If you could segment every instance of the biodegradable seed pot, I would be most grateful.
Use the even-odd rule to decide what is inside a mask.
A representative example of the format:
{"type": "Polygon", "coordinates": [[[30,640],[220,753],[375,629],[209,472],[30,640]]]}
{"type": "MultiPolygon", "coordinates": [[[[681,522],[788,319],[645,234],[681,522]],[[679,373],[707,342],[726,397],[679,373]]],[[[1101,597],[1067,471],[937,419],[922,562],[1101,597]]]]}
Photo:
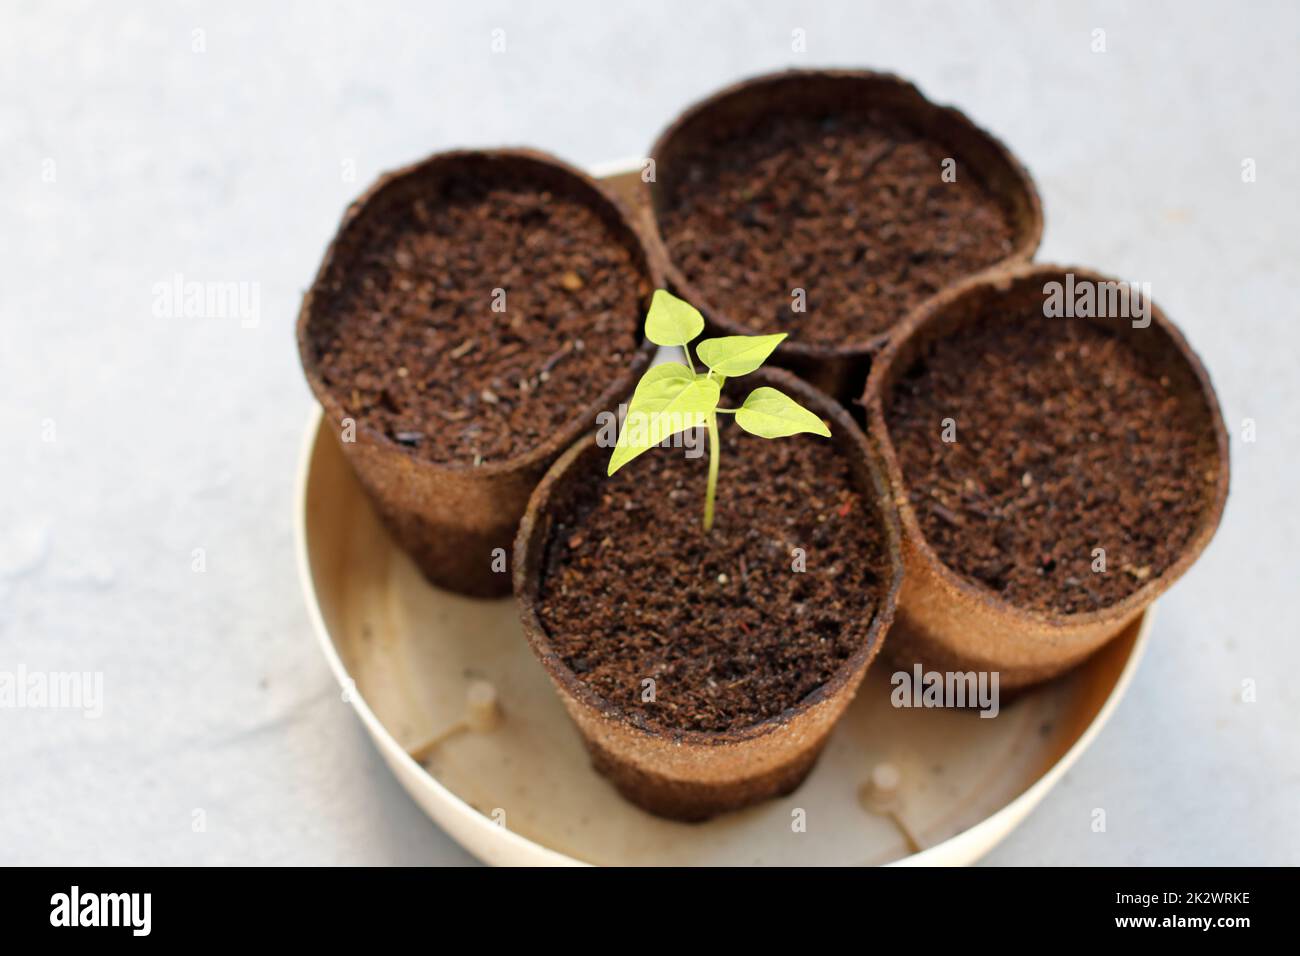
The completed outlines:
{"type": "Polygon", "coordinates": [[[349,209],[303,302],[297,330],[304,372],[349,460],[386,526],[432,583],[474,596],[494,596],[509,593],[508,549],[531,492],[554,459],[628,391],[654,352],[638,331],[652,289],[661,284],[657,268],[623,209],[586,175],[550,157],[527,150],[447,152],[383,177],[349,209]]]}
{"type": "MultiPolygon", "coordinates": [[[[631,801],[658,815],[692,822],[789,792],[805,778],[884,640],[901,580],[898,527],[882,475],[863,434],[840,405],[785,371],[767,370],[728,379],[719,398],[736,404],[750,393],[740,411],[697,431],[686,429],[632,463],[623,443],[639,405],[635,395],[616,448],[602,447],[593,435],[577,443],[559,459],[534,494],[516,540],[515,583],[525,633],[587,744],[594,765],[631,801]],[[706,471],[717,461],[716,497],[706,471]],[[804,419],[781,401],[803,406],[804,419]]],[[[662,436],[660,431],[643,440],[642,451],[662,436]]],[[[646,378],[662,381],[658,365],[646,378]]],[[[643,381],[638,394],[657,388],[643,381]]]]}
{"type": "Polygon", "coordinates": [[[685,112],[653,146],[654,180],[646,185],[656,241],[662,245],[670,284],[703,311],[713,331],[735,334],[774,328],[789,330],[790,338],[775,360],[845,402],[859,397],[872,354],[882,347],[894,326],[922,301],[956,281],[995,265],[1030,259],[1042,235],[1042,213],[1033,181],[1006,148],[956,110],[931,104],[913,85],[895,76],[864,71],[791,71],[757,78],[726,89],[685,112]]]}
{"type": "Polygon", "coordinates": [[[902,522],[906,574],[889,653],[899,664],[941,671],[999,671],[1003,691],[1051,678],[1077,663],[1118,633],[1189,568],[1213,536],[1223,511],[1229,483],[1228,440],[1215,393],[1200,361],[1161,310],[1126,284],[1083,269],[1034,264],[971,280],[929,301],[910,318],[875,364],[864,394],[871,433],[883,456],[902,522]]]}

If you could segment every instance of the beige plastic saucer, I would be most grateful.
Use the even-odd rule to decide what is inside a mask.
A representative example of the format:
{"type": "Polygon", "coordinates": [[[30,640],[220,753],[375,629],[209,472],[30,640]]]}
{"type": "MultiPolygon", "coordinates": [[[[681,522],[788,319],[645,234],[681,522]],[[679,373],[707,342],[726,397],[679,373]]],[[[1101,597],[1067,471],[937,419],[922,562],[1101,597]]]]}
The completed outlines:
{"type": "MultiPolygon", "coordinates": [[[[976,861],[1026,817],[1097,735],[1126,689],[1137,667],[1151,622],[1151,611],[1068,676],[1023,695],[990,720],[970,711],[894,708],[886,662],[877,661],[808,780],[793,795],[703,824],[678,824],[653,817],[625,802],[590,766],[579,737],[521,632],[513,599],[479,602],[428,585],[380,526],[318,410],[305,433],[297,490],[296,542],[300,575],[312,622],[327,660],[396,778],[432,819],[472,854],[490,864],[741,865],[967,864],[976,861]],[[485,683],[495,690],[502,718],[486,733],[463,728],[470,689],[485,683]]],[[[638,168],[630,162],[595,171],[628,199],[638,168]]]]}
{"type": "Polygon", "coordinates": [[[905,863],[963,864],[975,861],[1022,821],[1096,736],[1131,680],[1149,629],[1150,613],[1067,677],[1022,696],[990,720],[965,711],[893,708],[886,664],[877,662],[806,784],[786,798],[702,824],[679,824],[657,819],[625,802],[590,766],[576,731],[522,635],[513,599],[480,602],[428,586],[383,530],[318,413],[306,433],[299,478],[296,532],[299,570],[312,621],[326,658],[394,774],[425,812],[473,855],[492,864],[796,864],[829,865],[905,863]],[[468,688],[478,680],[495,687],[502,715],[494,730],[455,732],[434,747],[421,765],[408,754],[464,720],[468,688]],[[882,776],[898,776],[892,813],[868,811],[858,793],[883,764],[882,776]]]}

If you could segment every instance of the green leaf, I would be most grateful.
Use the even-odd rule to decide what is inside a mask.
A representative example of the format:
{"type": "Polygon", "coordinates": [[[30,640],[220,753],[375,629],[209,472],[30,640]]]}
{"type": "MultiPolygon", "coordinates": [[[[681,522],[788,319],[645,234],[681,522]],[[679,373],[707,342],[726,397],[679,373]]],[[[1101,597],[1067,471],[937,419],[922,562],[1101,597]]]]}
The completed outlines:
{"type": "Polygon", "coordinates": [[[710,369],[727,376],[741,376],[757,370],[783,340],[787,337],[786,333],[768,335],[748,336],[729,336],[704,340],[697,345],[697,355],[710,369]]]}
{"type": "Polygon", "coordinates": [[[775,388],[763,386],[753,390],[735,416],[736,422],[747,431],[757,436],[769,439],[784,437],[800,433],[810,433],[830,438],[830,430],[822,419],[775,388]]]}
{"type": "Polygon", "coordinates": [[[607,470],[607,475],[612,475],[627,463],[674,434],[706,424],[708,416],[716,407],[720,397],[720,385],[704,376],[698,376],[679,363],[663,363],[648,370],[636,387],[607,470]]]}
{"type": "Polygon", "coordinates": [[[699,311],[688,303],[663,289],[655,290],[646,320],[646,336],[652,342],[661,346],[684,346],[704,330],[704,321],[699,311]]]}
{"type": "Polygon", "coordinates": [[[653,366],[644,373],[635,388],[631,405],[635,407],[639,398],[650,398],[661,395],[670,397],[677,391],[694,381],[697,376],[686,366],[678,362],[665,362],[653,366]]]}

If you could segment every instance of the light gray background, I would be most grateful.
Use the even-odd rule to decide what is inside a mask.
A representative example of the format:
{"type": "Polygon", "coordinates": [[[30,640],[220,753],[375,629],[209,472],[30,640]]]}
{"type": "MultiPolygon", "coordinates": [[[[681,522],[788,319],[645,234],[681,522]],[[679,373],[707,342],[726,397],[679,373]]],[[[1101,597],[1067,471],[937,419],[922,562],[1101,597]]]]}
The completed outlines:
{"type": "Polygon", "coordinates": [[[676,110],[733,79],[786,65],[860,65],[897,70],[1005,138],[1038,179],[1048,218],[1041,258],[1083,264],[1147,283],[1207,362],[1233,433],[1233,489],[1223,528],[1201,562],[1162,603],[1150,651],[1111,725],[1031,819],[988,858],[990,863],[1296,863],[1300,855],[1296,610],[1297,459],[1300,155],[1296,4],[718,3],[411,4],[66,4],[4,3],[0,36],[0,669],[103,671],[106,703],[99,721],[64,711],[0,710],[0,863],[465,863],[470,859],[420,813],[389,775],[332,680],[310,634],[295,575],[291,536],[292,483],[299,438],[311,404],[291,338],[296,306],[346,203],[379,172],[453,145],[532,144],[582,164],[642,153],[676,110]],[[259,283],[260,324],[154,316],[153,286],[175,276],[259,283]],[[492,29],[506,30],[507,52],[490,52],[492,29]],[[791,52],[793,29],[806,30],[807,54],[791,52]],[[1107,833],[1090,830],[1095,807],[1107,810],[1107,833]],[[1240,442],[1244,418],[1257,421],[1257,442],[1240,442]],[[1242,183],[1243,159],[1257,161],[1258,182],[1242,183]],[[193,549],[206,549],[207,573],[191,571],[193,549]],[[207,811],[207,832],[191,831],[193,809],[207,811]],[[1257,702],[1240,701],[1244,679],[1256,681],[1257,702]],[[1106,53],[1092,53],[1093,29],[1105,29],[1106,53]]]}

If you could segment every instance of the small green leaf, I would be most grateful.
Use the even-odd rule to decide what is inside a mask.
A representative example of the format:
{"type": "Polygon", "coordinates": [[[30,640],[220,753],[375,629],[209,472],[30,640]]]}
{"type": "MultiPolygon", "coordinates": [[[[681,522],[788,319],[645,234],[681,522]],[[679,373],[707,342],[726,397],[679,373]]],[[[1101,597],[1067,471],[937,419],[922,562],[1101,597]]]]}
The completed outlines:
{"type": "Polygon", "coordinates": [[[666,362],[653,366],[644,373],[634,390],[631,406],[635,407],[639,398],[651,398],[662,395],[670,398],[687,385],[694,381],[697,376],[683,364],[676,362],[666,362]]]}
{"type": "Polygon", "coordinates": [[[710,369],[727,376],[741,376],[757,370],[781,342],[787,337],[786,333],[768,335],[748,336],[729,336],[704,340],[697,345],[697,355],[710,369]]]}
{"type": "Polygon", "coordinates": [[[822,419],[775,388],[763,386],[753,390],[735,415],[736,423],[752,434],[769,439],[784,437],[800,433],[810,433],[830,438],[830,430],[822,419]]]}
{"type": "Polygon", "coordinates": [[[720,397],[720,385],[704,376],[698,376],[679,363],[664,363],[647,370],[635,390],[606,472],[611,476],[628,462],[676,433],[706,424],[708,416],[716,407],[720,397]]]}
{"type": "Polygon", "coordinates": [[[655,290],[646,320],[646,336],[653,343],[663,346],[684,346],[704,330],[704,321],[699,311],[688,303],[663,289],[655,290]]]}

